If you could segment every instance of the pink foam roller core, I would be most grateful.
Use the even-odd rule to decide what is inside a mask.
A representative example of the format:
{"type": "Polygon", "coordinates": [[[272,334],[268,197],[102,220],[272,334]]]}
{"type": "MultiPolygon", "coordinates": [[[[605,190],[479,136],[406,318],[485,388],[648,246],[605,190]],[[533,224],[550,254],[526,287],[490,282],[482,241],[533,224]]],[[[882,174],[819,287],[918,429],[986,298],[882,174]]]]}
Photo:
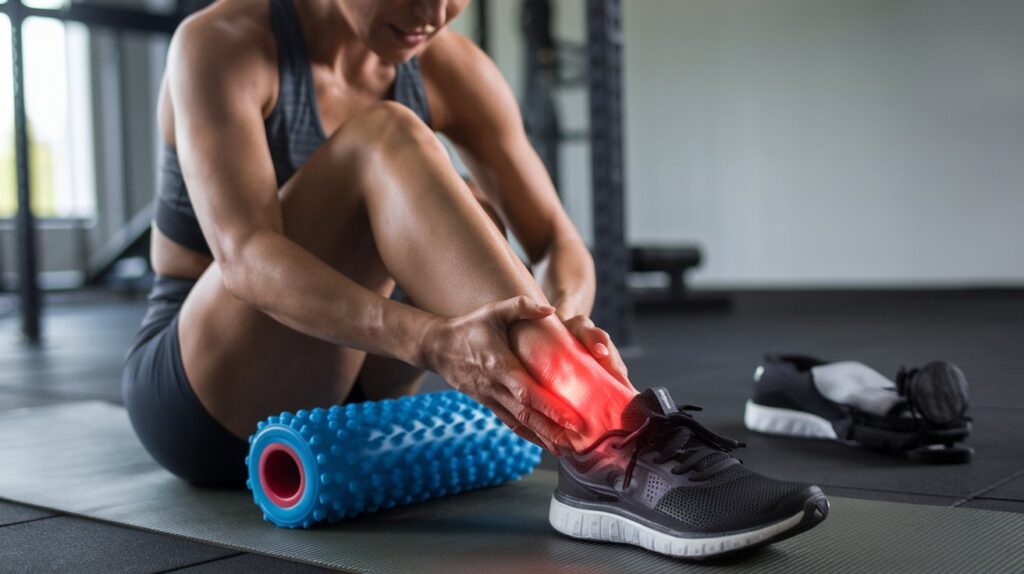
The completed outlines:
{"type": "Polygon", "coordinates": [[[284,508],[288,508],[297,504],[304,491],[305,485],[305,478],[303,469],[298,456],[292,448],[280,443],[270,445],[262,452],[259,462],[259,478],[261,486],[268,499],[277,506],[284,508]]]}

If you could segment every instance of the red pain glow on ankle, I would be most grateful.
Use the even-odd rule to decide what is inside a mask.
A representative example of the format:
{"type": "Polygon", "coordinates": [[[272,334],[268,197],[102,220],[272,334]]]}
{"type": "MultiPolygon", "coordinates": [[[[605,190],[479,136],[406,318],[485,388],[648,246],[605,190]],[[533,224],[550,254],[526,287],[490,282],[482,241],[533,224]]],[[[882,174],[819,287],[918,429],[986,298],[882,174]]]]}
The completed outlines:
{"type": "MultiPolygon", "coordinates": [[[[612,377],[589,354],[580,342],[573,339],[570,344],[531,349],[531,355],[525,363],[536,381],[562,402],[557,407],[574,411],[584,423],[581,443],[591,443],[607,431],[620,427],[620,419],[622,411],[631,398],[633,393],[612,377]]],[[[572,415],[566,412],[568,419],[572,415]]]]}

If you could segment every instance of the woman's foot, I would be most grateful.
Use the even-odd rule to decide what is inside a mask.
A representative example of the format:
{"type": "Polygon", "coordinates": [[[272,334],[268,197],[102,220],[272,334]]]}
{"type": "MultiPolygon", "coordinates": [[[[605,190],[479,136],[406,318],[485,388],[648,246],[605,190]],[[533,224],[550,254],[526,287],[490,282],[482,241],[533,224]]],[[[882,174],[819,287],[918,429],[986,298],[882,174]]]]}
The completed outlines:
{"type": "Polygon", "coordinates": [[[810,529],[826,519],[830,503],[817,486],[773,479],[747,469],[730,451],[740,444],[712,432],[686,413],[678,409],[665,389],[655,388],[638,395],[623,411],[622,428],[608,433],[585,452],[564,455],[560,460],[558,485],[551,502],[549,521],[556,530],[575,538],[630,544],[674,557],[707,558],[780,541],[810,529]]]}

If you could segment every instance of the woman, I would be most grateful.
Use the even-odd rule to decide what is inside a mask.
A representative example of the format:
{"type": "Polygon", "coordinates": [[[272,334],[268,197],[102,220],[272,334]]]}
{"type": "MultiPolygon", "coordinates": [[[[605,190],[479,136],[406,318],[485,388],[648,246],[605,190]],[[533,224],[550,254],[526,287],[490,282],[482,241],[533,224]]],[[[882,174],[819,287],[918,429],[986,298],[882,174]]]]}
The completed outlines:
{"type": "Polygon", "coordinates": [[[527,141],[514,97],[491,61],[467,39],[445,28],[469,0],[221,0],[185,21],[172,39],[157,117],[165,145],[152,242],[152,262],[157,275],[146,317],[125,366],[125,403],[140,440],[162,465],[195,485],[238,485],[244,483],[246,440],[258,421],[279,411],[411,394],[427,368],[487,406],[520,435],[549,449],[582,448],[616,423],[623,406],[635,395],[616,347],[588,318],[595,290],[592,258],[560,204],[545,169],[527,141]],[[477,197],[453,167],[434,130],[454,141],[485,197],[477,197]],[[483,203],[518,237],[532,263],[543,269],[537,281],[514,253],[483,203]],[[413,304],[388,299],[397,282],[413,304]]]}

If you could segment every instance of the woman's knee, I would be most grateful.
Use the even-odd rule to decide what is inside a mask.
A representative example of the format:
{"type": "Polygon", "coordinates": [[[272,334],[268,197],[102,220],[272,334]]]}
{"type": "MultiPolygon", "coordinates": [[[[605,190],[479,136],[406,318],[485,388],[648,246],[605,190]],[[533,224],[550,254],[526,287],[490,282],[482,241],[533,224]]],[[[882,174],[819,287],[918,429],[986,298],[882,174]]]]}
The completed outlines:
{"type": "Polygon", "coordinates": [[[427,153],[431,153],[443,148],[431,129],[412,111],[403,105],[393,102],[381,102],[371,106],[346,123],[331,136],[329,142],[330,148],[348,159],[354,159],[362,166],[366,166],[395,158],[400,153],[409,149],[416,149],[427,153]]]}

